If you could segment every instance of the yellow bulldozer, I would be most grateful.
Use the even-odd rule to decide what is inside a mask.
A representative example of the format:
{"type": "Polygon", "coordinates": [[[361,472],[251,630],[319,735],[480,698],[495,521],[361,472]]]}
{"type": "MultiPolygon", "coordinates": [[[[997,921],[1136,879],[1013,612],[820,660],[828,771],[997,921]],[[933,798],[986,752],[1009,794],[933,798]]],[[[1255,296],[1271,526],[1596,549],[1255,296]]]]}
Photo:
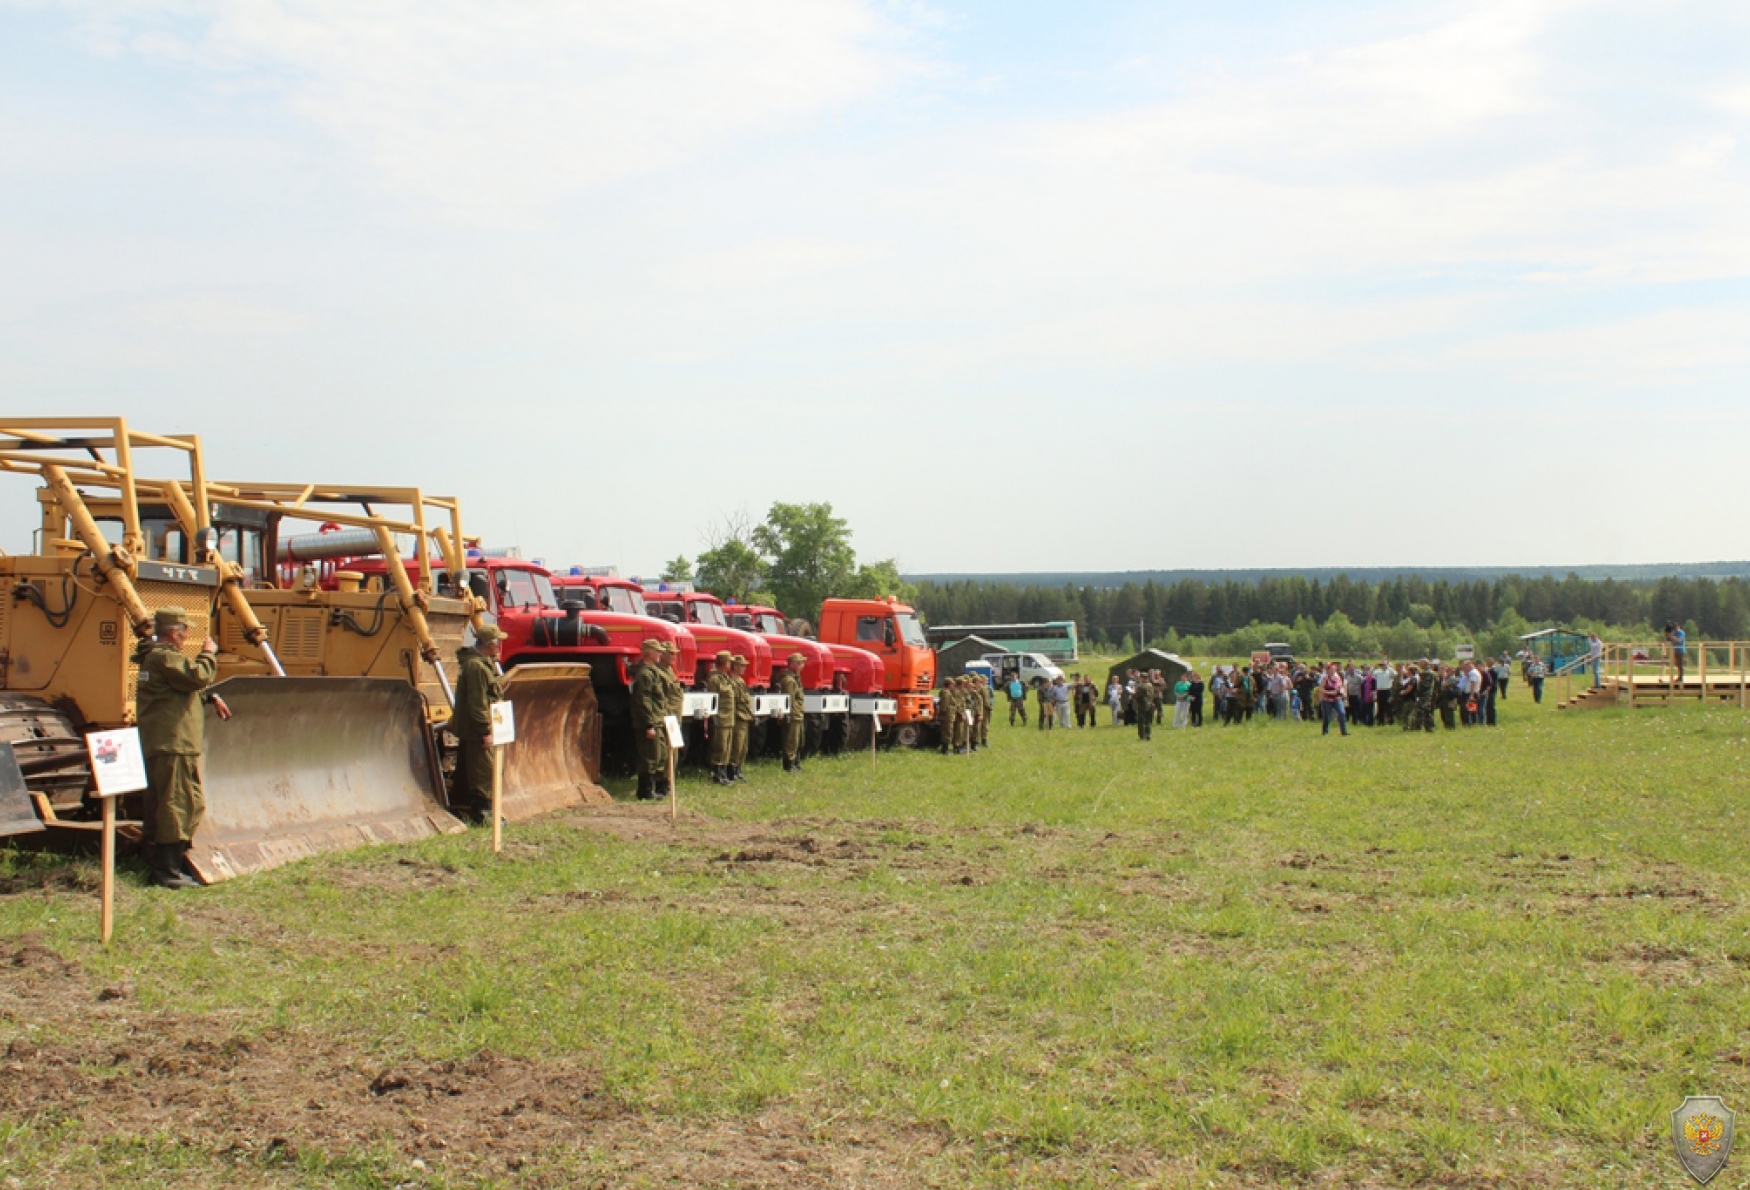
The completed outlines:
{"type": "MultiPolygon", "coordinates": [[[[444,664],[483,621],[485,603],[471,591],[458,501],[409,488],[210,482],[211,518],[224,556],[236,555],[245,572],[241,595],[279,649],[275,659],[251,647],[249,623],[221,607],[218,635],[222,666],[229,655],[242,672],[262,672],[276,660],[291,674],[400,677],[419,689],[434,728],[449,720],[454,695],[444,664]],[[402,549],[428,562],[409,569],[402,561],[402,549]],[[301,523],[313,531],[294,533],[301,523]]],[[[522,664],[503,679],[505,697],[514,706],[518,741],[506,753],[502,813],[513,821],[555,809],[612,800],[600,786],[600,720],[588,663],[522,664]]]]}
{"type": "MultiPolygon", "coordinates": [[[[359,513],[314,510],[331,491],[209,484],[197,436],[142,434],[119,419],[0,419],[0,470],[36,477],[42,518],[30,553],[0,556],[8,597],[0,602],[0,743],[9,744],[22,781],[12,781],[0,747],[0,835],[47,825],[77,832],[92,815],[83,731],[127,725],[133,720],[134,638],[149,634],[154,609],[174,605],[188,613],[190,650],[209,634],[221,643],[219,692],[235,714],[223,724],[209,712],[203,763],[208,813],[188,859],[208,882],[280,864],[320,850],[463,830],[448,810],[434,727],[448,717],[449,693],[438,637],[459,642],[478,606],[466,594],[448,600],[401,577],[393,592],[281,588],[275,539],[281,522],[315,518],[361,530],[398,560],[398,534],[425,550],[427,501],[411,490],[412,519],[394,521],[365,501],[359,513]],[[180,454],[182,474],[160,479],[142,476],[134,457],[154,447],[180,454]],[[19,813],[17,785],[27,786],[34,813],[19,813]]],[[[553,707],[564,706],[573,725],[595,711],[575,706],[589,686],[585,671],[530,678],[512,701],[531,703],[507,772],[510,812],[531,812],[601,793],[591,780],[577,781],[587,743],[562,737],[553,707]]],[[[459,543],[459,514],[450,501],[451,528],[434,527],[430,541],[459,543]]]]}

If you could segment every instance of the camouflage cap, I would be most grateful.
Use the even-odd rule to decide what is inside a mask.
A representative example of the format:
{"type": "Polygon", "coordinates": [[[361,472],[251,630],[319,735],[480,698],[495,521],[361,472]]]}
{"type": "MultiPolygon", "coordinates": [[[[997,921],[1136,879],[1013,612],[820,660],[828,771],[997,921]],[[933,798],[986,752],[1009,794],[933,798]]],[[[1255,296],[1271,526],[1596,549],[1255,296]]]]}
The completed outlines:
{"type": "Polygon", "coordinates": [[[733,657],[732,653],[728,650],[720,650],[715,653],[714,660],[721,663],[732,661],[733,657]]]}
{"type": "Polygon", "coordinates": [[[679,647],[672,641],[661,641],[658,648],[664,653],[672,655],[678,655],[680,651],[679,647]]]}
{"type": "Polygon", "coordinates": [[[641,649],[660,653],[665,651],[666,643],[659,638],[653,637],[649,637],[642,640],[640,645],[641,649]]]}
{"type": "Polygon", "coordinates": [[[737,654],[731,658],[732,665],[745,667],[748,663],[748,659],[741,655],[737,654]]]}
{"type": "Polygon", "coordinates": [[[478,643],[487,643],[504,639],[506,634],[503,630],[496,625],[491,623],[482,625],[474,631],[475,638],[478,643]]]}
{"type": "Polygon", "coordinates": [[[162,629],[177,627],[188,627],[188,616],[185,610],[179,607],[164,607],[155,610],[153,614],[155,628],[162,629]]]}
{"type": "Polygon", "coordinates": [[[799,651],[795,651],[788,656],[787,660],[793,663],[797,662],[806,663],[808,659],[806,654],[799,651]]]}

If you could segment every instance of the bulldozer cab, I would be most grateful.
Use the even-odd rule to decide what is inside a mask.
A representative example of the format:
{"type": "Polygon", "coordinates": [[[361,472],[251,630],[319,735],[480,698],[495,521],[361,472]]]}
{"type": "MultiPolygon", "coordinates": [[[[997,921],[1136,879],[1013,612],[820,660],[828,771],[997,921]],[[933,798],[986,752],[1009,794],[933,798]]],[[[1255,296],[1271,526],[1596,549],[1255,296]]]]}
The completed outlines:
{"type": "MultiPolygon", "coordinates": [[[[134,723],[139,643],[151,636],[157,609],[178,606],[189,620],[185,649],[193,655],[209,636],[231,642],[220,654],[220,679],[213,688],[236,713],[231,723],[209,722],[202,761],[207,809],[189,860],[208,881],[273,865],[315,850],[463,829],[442,807],[442,786],[429,730],[405,684],[369,678],[325,682],[318,688],[286,675],[242,592],[266,574],[271,521],[253,513],[215,529],[198,436],[143,434],[117,419],[0,419],[0,470],[37,480],[40,521],[28,553],[0,555],[0,573],[14,598],[0,602],[0,736],[10,746],[27,787],[46,808],[46,825],[77,836],[80,821],[94,816],[83,734],[134,723]],[[149,478],[136,463],[149,451],[155,461],[169,451],[178,464],[149,478]],[[233,633],[221,622],[227,615],[238,621],[233,633]],[[250,665],[272,677],[250,678],[250,665]]],[[[142,799],[130,798],[123,812],[139,813],[142,799]]]]}
{"type": "Polygon", "coordinates": [[[82,731],[132,724],[137,673],[136,644],[151,633],[153,613],[162,608],[180,607],[190,621],[186,650],[193,656],[209,632],[221,578],[217,566],[194,563],[182,540],[194,535],[165,517],[143,515],[133,463],[135,453],[168,451],[179,459],[193,487],[204,485],[197,440],[141,434],[117,419],[13,419],[0,422],[0,470],[37,482],[39,521],[28,551],[0,555],[0,575],[11,598],[0,601],[0,738],[10,742],[30,790],[45,795],[53,811],[81,816],[90,777],[82,731]]]}
{"type": "MultiPolygon", "coordinates": [[[[311,676],[380,677],[407,683],[417,693],[447,765],[453,742],[440,728],[450,720],[454,696],[447,667],[490,609],[520,597],[493,591],[484,567],[470,568],[458,501],[409,488],[214,482],[212,519],[222,541],[232,535],[245,555],[259,539],[267,578],[242,591],[250,610],[268,632],[287,673],[311,676]]],[[[504,813],[512,821],[556,808],[610,800],[600,785],[600,718],[587,663],[525,667],[542,671],[507,676],[504,695],[516,708],[519,738],[506,759],[504,813]]],[[[240,659],[250,657],[246,623],[220,608],[220,645],[240,659]]],[[[451,790],[450,804],[461,807],[459,792],[451,790]]],[[[263,673],[259,660],[245,672],[263,673]]],[[[539,590],[521,593],[538,602],[539,590]]]]}

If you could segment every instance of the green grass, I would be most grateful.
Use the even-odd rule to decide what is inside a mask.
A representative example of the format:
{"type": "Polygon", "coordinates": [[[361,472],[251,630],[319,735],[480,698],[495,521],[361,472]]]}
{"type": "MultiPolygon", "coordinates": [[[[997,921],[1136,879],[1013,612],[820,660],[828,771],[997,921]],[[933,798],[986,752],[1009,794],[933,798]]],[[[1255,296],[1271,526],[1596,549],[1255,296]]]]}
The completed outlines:
{"type": "MultiPolygon", "coordinates": [[[[62,890],[0,896],[0,937],[29,932],[80,966],[90,986],[129,981],[135,1012],[210,1016],[229,1033],[311,1032],[382,1062],[502,1054],[590,1066],[610,1100],[655,1122],[737,1121],[780,1109],[811,1122],[935,1136],[929,1154],[887,1158],[945,1186],[1249,1185],[1284,1182],[1380,1185],[1677,1186],[1666,1115],[1688,1093],[1750,1101],[1748,889],[1750,720],[1733,709],[1555,712],[1514,686],[1499,728],[1411,737],[1395,729],[1326,739],[1305,724],[1130,733],[993,728],[993,749],[968,758],[915,753],[814,761],[797,777],[754,765],[745,788],[684,782],[682,805],[710,816],[670,842],[662,822],[629,841],[551,821],[511,826],[506,857],[494,860],[481,831],[406,848],[335,855],[193,894],[124,887],[114,947],[97,948],[94,899],[62,890]],[[752,823],[789,858],[736,862],[752,823]]],[[[186,1184],[229,1168],[222,1156],[160,1137],[106,1137],[76,1113],[64,1120],[0,1117],[0,1170],[24,1181],[106,1165],[106,1185],[186,1184]],[[120,1144],[141,1157],[123,1170],[102,1155],[120,1144]]],[[[396,1184],[405,1159],[360,1147],[252,1172],[275,1185],[396,1184]]],[[[40,1023],[0,980],[0,1051],[40,1023]]],[[[0,875],[45,862],[0,851],[0,875]]]]}

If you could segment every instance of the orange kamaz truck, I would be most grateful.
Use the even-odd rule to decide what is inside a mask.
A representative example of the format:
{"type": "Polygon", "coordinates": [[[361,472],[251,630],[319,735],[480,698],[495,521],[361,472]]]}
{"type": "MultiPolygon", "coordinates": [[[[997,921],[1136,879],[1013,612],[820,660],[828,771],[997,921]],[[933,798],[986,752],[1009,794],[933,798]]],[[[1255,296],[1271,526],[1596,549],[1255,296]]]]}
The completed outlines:
{"type": "Polygon", "coordinates": [[[874,711],[882,724],[883,742],[890,746],[919,747],[933,742],[935,729],[933,692],[937,671],[936,658],[913,609],[891,597],[880,599],[828,599],[823,603],[818,620],[818,639],[823,643],[855,646],[872,654],[883,664],[882,697],[874,711]]]}

